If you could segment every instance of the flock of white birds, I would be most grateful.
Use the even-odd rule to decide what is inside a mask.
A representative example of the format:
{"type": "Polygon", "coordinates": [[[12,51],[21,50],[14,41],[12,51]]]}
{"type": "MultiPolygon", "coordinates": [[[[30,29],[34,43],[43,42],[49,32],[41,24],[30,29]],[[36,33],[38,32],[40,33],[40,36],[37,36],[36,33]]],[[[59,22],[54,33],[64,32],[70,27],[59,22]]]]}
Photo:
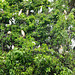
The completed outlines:
{"type": "MultiPolygon", "coordinates": [[[[5,24],[6,28],[8,25],[16,24],[16,22],[13,16],[12,19],[9,20],[9,24],[5,24]]],[[[72,49],[75,47],[75,39],[73,37],[71,40],[72,44],[70,45],[72,49]]],[[[59,52],[61,55],[63,52],[63,47],[64,46],[60,45],[59,52]]],[[[22,29],[21,32],[22,37],[25,37],[25,33],[22,29]]],[[[65,21],[67,18],[67,13],[65,9],[64,11],[65,17],[65,21]]],[[[38,14],[42,13],[42,5],[39,11],[38,9],[38,14]]],[[[18,14],[18,16],[20,16],[22,12],[23,9],[21,9],[18,14]]],[[[49,7],[48,8],[49,11],[47,12],[50,12],[54,9],[49,7]]],[[[70,28],[74,27],[72,25],[68,27],[68,30],[70,30],[70,28]]],[[[30,14],[29,13],[29,9],[28,11],[27,9],[26,15],[30,14]]],[[[49,2],[53,2],[55,0],[48,0],[49,2]]],[[[11,34],[11,31],[8,31],[7,34],[11,34]]],[[[7,45],[8,49],[10,49],[10,47],[11,46],[7,45]]],[[[33,10],[30,11],[31,12],[33,13],[35,11],[33,10]]],[[[12,45],[12,49],[14,49],[14,45],[12,45]]],[[[31,42],[35,44],[37,43],[33,42],[31,42]]],[[[3,3],[5,0],[2,0],[3,3]]],[[[25,0],[23,1],[27,1],[29,0],[25,0]]],[[[39,44],[38,49],[40,46],[39,44]]],[[[62,6],[65,7],[65,5],[62,6]]],[[[2,9],[2,11],[3,11],[3,10],[2,9]]],[[[51,27],[52,29],[52,26],[51,27]]],[[[66,52],[67,52],[67,51],[66,50],[66,52]]]]}

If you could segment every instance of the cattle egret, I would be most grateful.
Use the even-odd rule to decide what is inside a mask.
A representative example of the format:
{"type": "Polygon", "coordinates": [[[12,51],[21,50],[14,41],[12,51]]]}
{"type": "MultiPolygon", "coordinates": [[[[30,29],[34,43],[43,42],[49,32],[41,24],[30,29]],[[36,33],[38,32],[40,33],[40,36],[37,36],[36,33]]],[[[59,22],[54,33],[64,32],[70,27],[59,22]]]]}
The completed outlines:
{"type": "Polygon", "coordinates": [[[65,10],[64,9],[64,14],[67,15],[67,11],[65,10]]]}
{"type": "Polygon", "coordinates": [[[33,41],[31,42],[34,43],[35,46],[37,44],[33,41]]]}
{"type": "Polygon", "coordinates": [[[67,15],[65,15],[65,20],[67,20],[67,15]]]}
{"type": "Polygon", "coordinates": [[[48,0],[49,2],[53,2],[55,0],[48,0]]]}
{"type": "Polygon", "coordinates": [[[13,24],[15,24],[15,20],[13,16],[12,19],[13,24]]]}
{"type": "Polygon", "coordinates": [[[35,12],[33,11],[35,10],[30,10],[31,13],[35,12]]]}
{"type": "Polygon", "coordinates": [[[70,45],[73,50],[75,46],[75,40],[73,39],[71,39],[72,44],[70,45]]]}
{"type": "Polygon", "coordinates": [[[21,32],[21,33],[23,37],[25,37],[25,33],[22,29],[21,32]]]}
{"type": "Polygon", "coordinates": [[[65,54],[68,54],[70,52],[66,51],[65,50],[65,54]]]}
{"type": "Polygon", "coordinates": [[[8,45],[7,44],[7,48],[10,49],[12,47],[8,45]]]}
{"type": "Polygon", "coordinates": [[[49,11],[47,12],[50,12],[54,9],[49,7],[48,7],[49,11]]]}
{"type": "Polygon", "coordinates": [[[65,7],[65,5],[62,5],[62,7],[65,7]]]}
{"type": "Polygon", "coordinates": [[[9,25],[13,24],[12,23],[10,19],[9,21],[9,25]]]}
{"type": "Polygon", "coordinates": [[[14,49],[14,45],[12,45],[12,49],[14,49]]]}
{"type": "Polygon", "coordinates": [[[60,45],[59,52],[61,55],[63,53],[63,49],[62,45],[60,45]]]}
{"type": "Polygon", "coordinates": [[[29,10],[27,10],[26,14],[28,17],[29,11],[29,10]]]}
{"type": "Polygon", "coordinates": [[[7,34],[11,34],[11,31],[8,31],[7,34]]]}
{"type": "Polygon", "coordinates": [[[38,13],[39,15],[42,11],[42,5],[39,11],[38,9],[38,13]]]}
{"type": "Polygon", "coordinates": [[[9,24],[5,24],[6,28],[8,25],[9,24]]]}
{"type": "Polygon", "coordinates": [[[3,3],[5,0],[2,0],[3,3]]]}
{"type": "Polygon", "coordinates": [[[18,14],[18,16],[20,16],[22,12],[23,9],[21,9],[18,14]]]}
{"type": "Polygon", "coordinates": [[[41,46],[39,45],[37,48],[39,48],[41,46]]]}
{"type": "Polygon", "coordinates": [[[68,31],[69,30],[74,27],[71,25],[68,27],[68,31]]]}
{"type": "Polygon", "coordinates": [[[52,24],[50,27],[50,30],[54,29],[53,28],[52,24]]]}

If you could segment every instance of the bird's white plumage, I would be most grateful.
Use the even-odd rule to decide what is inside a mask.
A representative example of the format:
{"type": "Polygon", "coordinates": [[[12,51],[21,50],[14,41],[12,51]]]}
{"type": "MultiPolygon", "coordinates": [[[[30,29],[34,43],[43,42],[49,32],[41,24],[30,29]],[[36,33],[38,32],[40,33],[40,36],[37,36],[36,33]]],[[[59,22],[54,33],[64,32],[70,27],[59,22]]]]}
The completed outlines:
{"type": "Polygon", "coordinates": [[[12,19],[13,24],[15,24],[15,20],[13,16],[12,19]]]}
{"type": "Polygon", "coordinates": [[[55,0],[48,0],[49,2],[53,2],[55,0]]]}
{"type": "Polygon", "coordinates": [[[33,40],[32,43],[34,43],[36,46],[36,44],[33,40]]]}
{"type": "Polygon", "coordinates": [[[7,45],[7,47],[9,50],[11,46],[7,45]]]}
{"type": "Polygon", "coordinates": [[[40,46],[39,44],[37,48],[41,47],[40,46]]]}
{"type": "Polygon", "coordinates": [[[25,33],[22,29],[21,32],[21,33],[23,37],[25,37],[25,33]]]}
{"type": "Polygon", "coordinates": [[[59,52],[61,55],[63,53],[63,49],[62,45],[60,45],[59,52]]]}
{"type": "Polygon", "coordinates": [[[50,12],[54,9],[49,7],[48,7],[49,11],[47,12],[50,12]]]}
{"type": "Polygon", "coordinates": [[[21,9],[18,14],[20,16],[22,12],[22,9],[21,9]]]}
{"type": "Polygon", "coordinates": [[[27,10],[26,13],[27,16],[29,14],[29,10],[27,10]]]}
{"type": "Polygon", "coordinates": [[[64,10],[64,14],[67,14],[67,12],[68,11],[64,10]]]}
{"type": "Polygon", "coordinates": [[[7,34],[11,34],[11,31],[8,31],[7,34]]]}
{"type": "Polygon", "coordinates": [[[38,9],[38,13],[39,15],[42,11],[42,5],[39,11],[38,9]]]}
{"type": "Polygon", "coordinates": [[[9,21],[9,25],[13,24],[12,23],[10,19],[9,21]]]}
{"type": "Polygon", "coordinates": [[[75,47],[75,40],[73,39],[71,39],[72,44],[70,45],[72,49],[75,47]]]}
{"type": "Polygon", "coordinates": [[[68,27],[68,31],[69,30],[74,27],[71,25],[68,27]]]}
{"type": "Polygon", "coordinates": [[[12,45],[12,49],[14,49],[14,45],[12,45]]]}
{"type": "Polygon", "coordinates": [[[33,10],[29,11],[33,13],[35,11],[33,10]]]}

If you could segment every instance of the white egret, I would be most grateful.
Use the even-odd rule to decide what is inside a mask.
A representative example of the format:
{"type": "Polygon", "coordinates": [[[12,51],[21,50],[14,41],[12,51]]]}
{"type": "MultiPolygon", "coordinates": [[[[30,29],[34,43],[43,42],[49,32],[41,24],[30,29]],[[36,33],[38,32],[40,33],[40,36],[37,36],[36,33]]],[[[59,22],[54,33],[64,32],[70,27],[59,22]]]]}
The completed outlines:
{"type": "Polygon", "coordinates": [[[59,52],[61,55],[63,53],[63,49],[62,45],[60,45],[59,52]]]}
{"type": "Polygon", "coordinates": [[[42,11],[42,5],[39,11],[38,9],[38,13],[39,15],[42,11]]]}
{"type": "Polygon", "coordinates": [[[21,33],[23,37],[25,37],[25,33],[22,29],[21,32],[21,33]]]}
{"type": "Polygon", "coordinates": [[[22,12],[23,9],[21,9],[18,14],[18,16],[20,16],[22,12]]]}

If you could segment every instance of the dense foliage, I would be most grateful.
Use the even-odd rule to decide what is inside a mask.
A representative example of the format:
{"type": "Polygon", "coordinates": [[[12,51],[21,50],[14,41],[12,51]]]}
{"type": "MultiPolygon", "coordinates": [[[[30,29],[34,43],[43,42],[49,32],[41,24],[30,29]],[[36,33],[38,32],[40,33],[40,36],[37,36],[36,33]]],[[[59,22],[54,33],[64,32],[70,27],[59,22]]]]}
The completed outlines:
{"type": "Polygon", "coordinates": [[[75,8],[69,6],[69,2],[66,0],[0,0],[0,75],[74,75],[75,73],[75,54],[74,56],[75,50],[74,52],[75,46],[75,8]],[[63,52],[62,50],[61,54],[59,50],[61,45],[63,52]]]}

